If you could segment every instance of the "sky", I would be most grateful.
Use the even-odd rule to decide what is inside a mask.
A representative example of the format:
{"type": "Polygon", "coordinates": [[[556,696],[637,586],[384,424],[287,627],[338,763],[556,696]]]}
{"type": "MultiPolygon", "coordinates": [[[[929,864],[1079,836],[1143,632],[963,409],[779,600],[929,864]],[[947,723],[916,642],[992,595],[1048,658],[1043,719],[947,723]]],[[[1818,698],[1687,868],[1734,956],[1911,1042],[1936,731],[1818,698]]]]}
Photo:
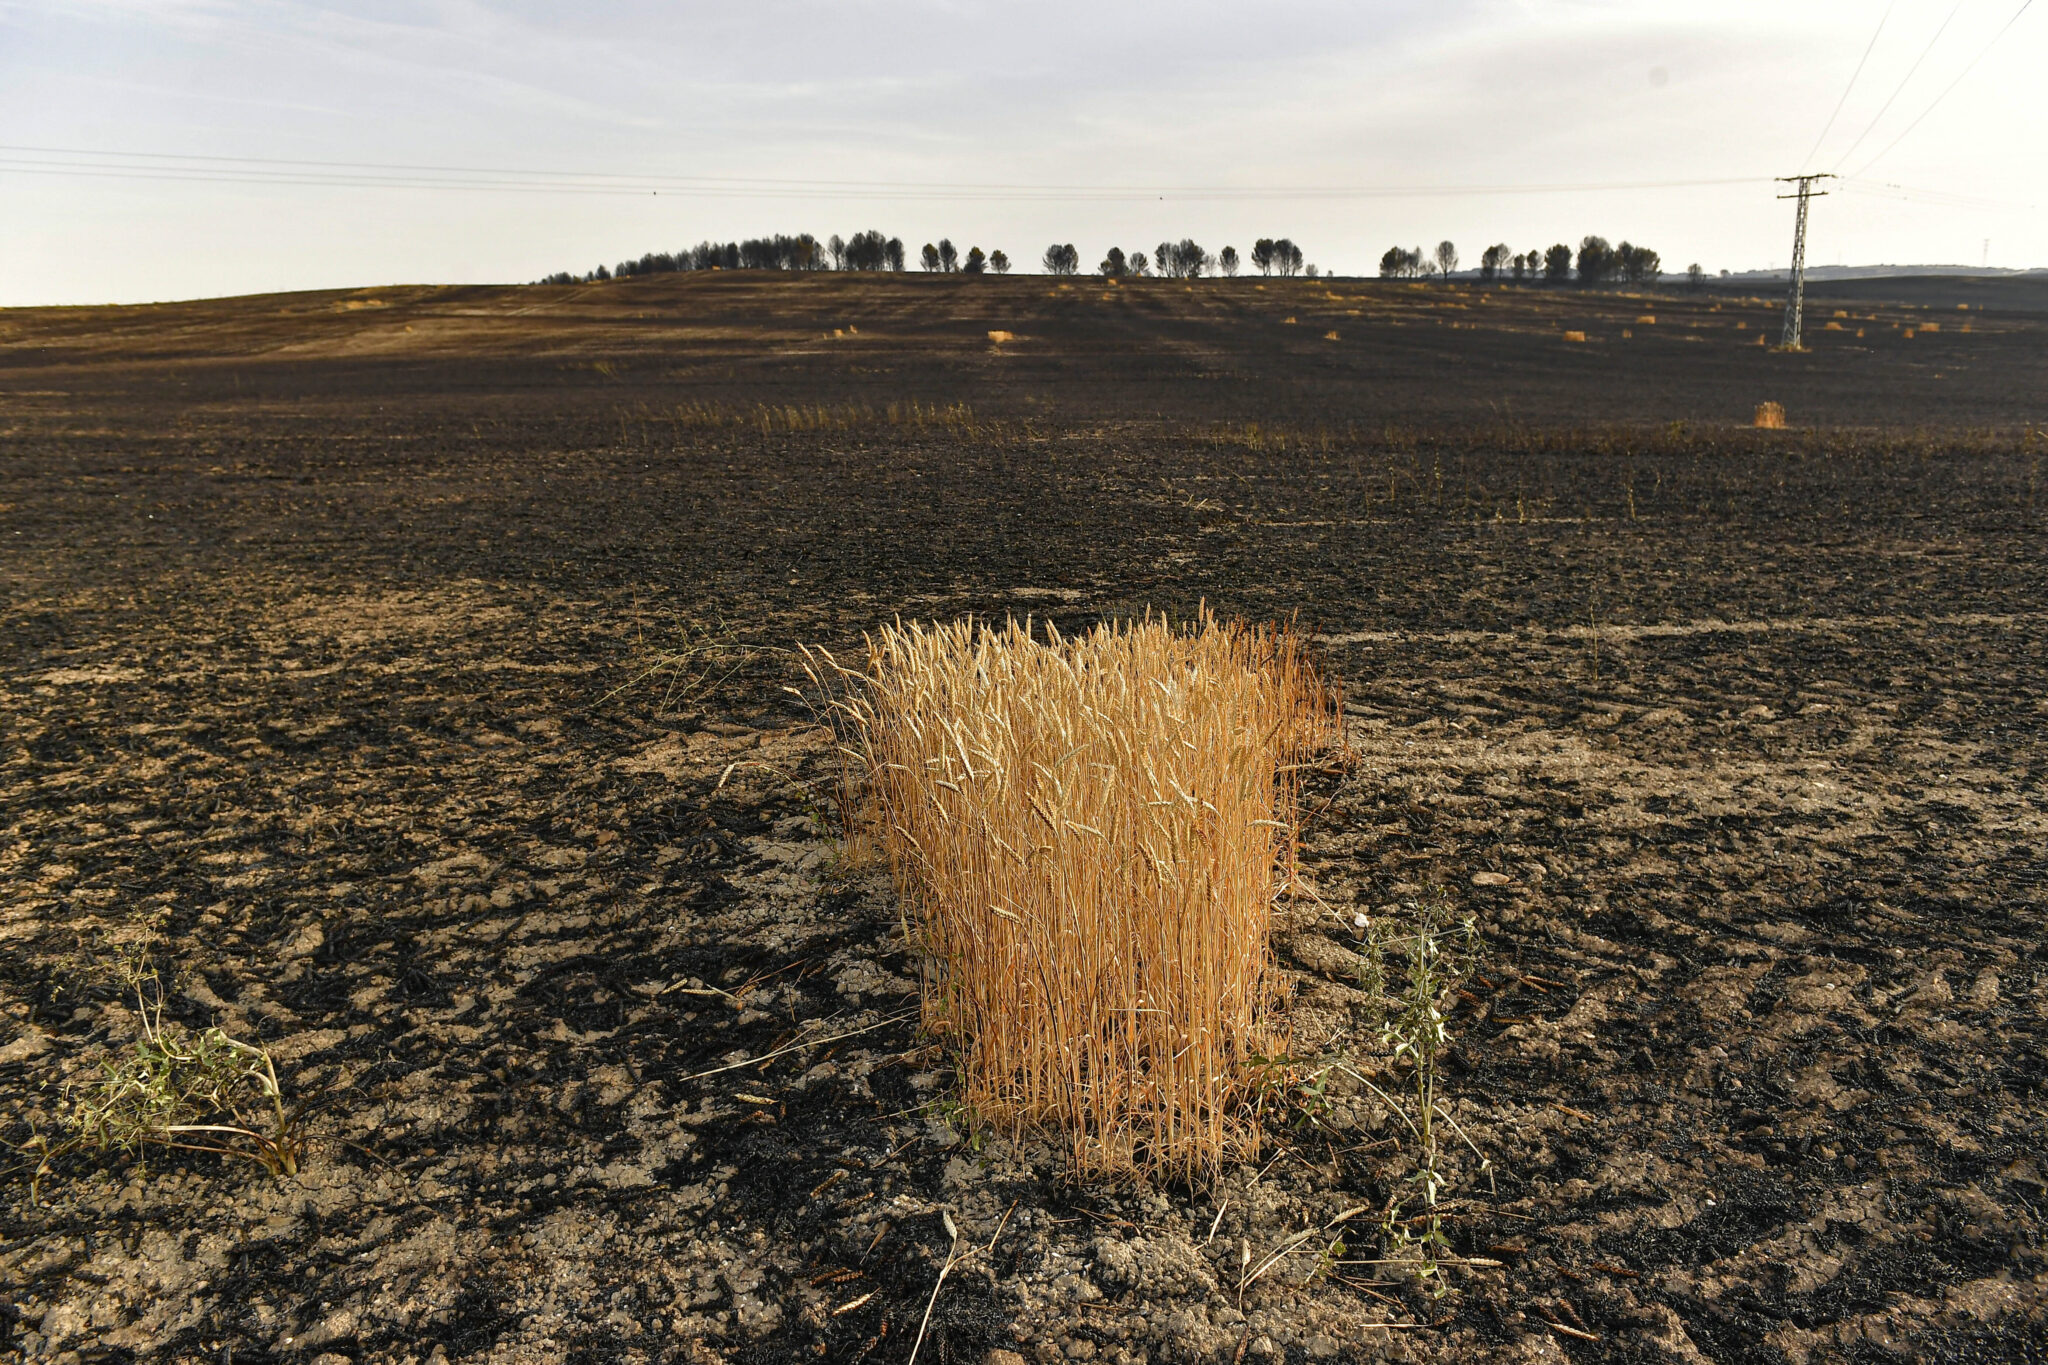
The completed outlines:
{"type": "Polygon", "coordinates": [[[1596,233],[1657,248],[1668,270],[1781,268],[1789,261],[1793,214],[1770,177],[1820,170],[1844,175],[1813,208],[1808,262],[2048,266],[2048,7],[2011,0],[1373,0],[979,3],[975,0],[480,3],[476,0],[0,0],[0,305],[125,302],[390,283],[524,281],[716,238],[879,229],[916,247],[943,236],[1035,265],[1048,242],[1075,242],[1083,260],[1191,236],[1211,250],[1285,234],[1325,271],[1370,275],[1386,247],[1455,242],[1467,266],[1495,241],[1520,251],[1596,233]]]}

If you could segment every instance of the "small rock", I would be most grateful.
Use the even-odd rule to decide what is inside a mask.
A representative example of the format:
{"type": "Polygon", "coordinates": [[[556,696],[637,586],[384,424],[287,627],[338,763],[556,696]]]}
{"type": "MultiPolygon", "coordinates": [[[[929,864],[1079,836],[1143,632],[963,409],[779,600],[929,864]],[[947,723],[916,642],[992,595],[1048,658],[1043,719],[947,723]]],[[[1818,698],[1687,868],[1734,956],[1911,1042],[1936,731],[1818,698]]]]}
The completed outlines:
{"type": "Polygon", "coordinates": [[[17,1064],[25,1062],[42,1055],[50,1050],[52,1045],[48,1037],[37,1030],[31,1029],[0,1048],[0,1065],[17,1064]]]}
{"type": "Polygon", "coordinates": [[[325,942],[324,932],[320,926],[316,924],[304,926],[281,951],[280,956],[287,958],[297,958],[309,956],[319,949],[325,942]]]}
{"type": "Polygon", "coordinates": [[[1504,874],[1492,871],[1481,871],[1472,875],[1471,880],[1473,885],[1483,887],[1494,887],[1508,885],[1512,879],[1504,874]]]}
{"type": "Polygon", "coordinates": [[[993,1348],[984,1355],[982,1365],[1028,1365],[1024,1357],[1015,1351],[1001,1348],[993,1348]]]}

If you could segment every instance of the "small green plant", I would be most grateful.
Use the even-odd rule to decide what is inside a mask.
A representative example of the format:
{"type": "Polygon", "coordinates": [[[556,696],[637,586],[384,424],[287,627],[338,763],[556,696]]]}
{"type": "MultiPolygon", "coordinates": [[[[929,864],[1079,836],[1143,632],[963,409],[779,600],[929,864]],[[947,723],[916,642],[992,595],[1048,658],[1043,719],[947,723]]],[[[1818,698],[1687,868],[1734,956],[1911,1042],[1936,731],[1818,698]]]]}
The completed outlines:
{"type": "Polygon", "coordinates": [[[285,1102],[272,1057],[265,1048],[236,1040],[216,1026],[194,1033],[162,1022],[163,988],[155,969],[144,959],[130,969],[142,1035],[127,1058],[103,1064],[101,1075],[79,1096],[71,1117],[73,1137],[54,1148],[42,1143],[45,1169],[53,1155],[67,1148],[140,1153],[153,1146],[250,1160],[279,1177],[297,1174],[307,1146],[307,1105],[285,1102]]]}
{"type": "MultiPolygon", "coordinates": [[[[1396,1070],[1406,1068],[1405,1095],[1398,1099],[1353,1070],[1351,1074],[1399,1115],[1415,1138],[1415,1168],[1406,1182],[1416,1193],[1405,1201],[1399,1192],[1389,1199],[1380,1219],[1390,1262],[1402,1266],[1439,1298],[1450,1291],[1441,1274],[1451,1249],[1438,1204],[1446,1183],[1443,1158],[1443,1126],[1472,1146],[1439,1100],[1441,1064],[1451,1044],[1442,1004],[1475,967],[1480,944],[1473,917],[1459,914],[1448,893],[1433,887],[1418,901],[1403,906],[1412,918],[1407,933],[1390,933],[1385,922],[1360,913],[1353,921],[1361,942],[1360,985],[1381,1004],[1380,1037],[1396,1070]],[[1386,960],[1390,951],[1406,961],[1390,982],[1386,960]],[[1421,1212],[1407,1217],[1407,1208],[1419,1197],[1421,1212]]],[[[1472,1147],[1482,1173],[1491,1175],[1491,1162],[1472,1147]]]]}

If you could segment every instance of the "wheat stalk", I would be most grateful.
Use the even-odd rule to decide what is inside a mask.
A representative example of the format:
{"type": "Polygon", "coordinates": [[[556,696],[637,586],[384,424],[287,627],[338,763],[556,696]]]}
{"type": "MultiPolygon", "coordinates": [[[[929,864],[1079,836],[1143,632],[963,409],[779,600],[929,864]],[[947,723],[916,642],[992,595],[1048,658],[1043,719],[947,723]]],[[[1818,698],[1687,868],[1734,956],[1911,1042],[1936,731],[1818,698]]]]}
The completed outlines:
{"type": "Polygon", "coordinates": [[[1049,625],[897,625],[869,638],[865,670],[850,670],[820,650],[807,654],[814,680],[832,686],[845,740],[850,808],[887,855],[913,939],[925,954],[923,1024],[955,1046],[966,1105],[977,1115],[1012,1127],[1049,1122],[1066,1128],[1083,1172],[1146,1170],[1196,1176],[1256,1138],[1246,1119],[1258,1087],[1258,1060],[1285,1050],[1272,1020],[1271,907],[1295,880],[1298,761],[1334,733],[1331,698],[1289,631],[1219,623],[1206,612],[1185,631],[1160,618],[1109,625],[1069,639],[1049,625]]]}

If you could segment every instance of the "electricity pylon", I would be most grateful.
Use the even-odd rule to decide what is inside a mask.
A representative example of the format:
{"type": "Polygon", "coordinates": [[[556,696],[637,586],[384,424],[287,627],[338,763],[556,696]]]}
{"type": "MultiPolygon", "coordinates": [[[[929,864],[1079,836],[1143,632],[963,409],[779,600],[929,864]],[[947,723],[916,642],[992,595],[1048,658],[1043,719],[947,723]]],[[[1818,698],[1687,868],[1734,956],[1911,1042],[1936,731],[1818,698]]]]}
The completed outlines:
{"type": "Polygon", "coordinates": [[[1827,172],[1779,178],[1778,182],[1796,184],[1794,194],[1780,195],[1779,199],[1796,199],[1798,205],[1792,258],[1790,291],[1785,312],[1781,349],[1796,351],[1801,349],[1805,254],[1809,198],[1825,196],[1827,192],[1813,189],[1815,181],[1837,177],[1827,172]]]}

